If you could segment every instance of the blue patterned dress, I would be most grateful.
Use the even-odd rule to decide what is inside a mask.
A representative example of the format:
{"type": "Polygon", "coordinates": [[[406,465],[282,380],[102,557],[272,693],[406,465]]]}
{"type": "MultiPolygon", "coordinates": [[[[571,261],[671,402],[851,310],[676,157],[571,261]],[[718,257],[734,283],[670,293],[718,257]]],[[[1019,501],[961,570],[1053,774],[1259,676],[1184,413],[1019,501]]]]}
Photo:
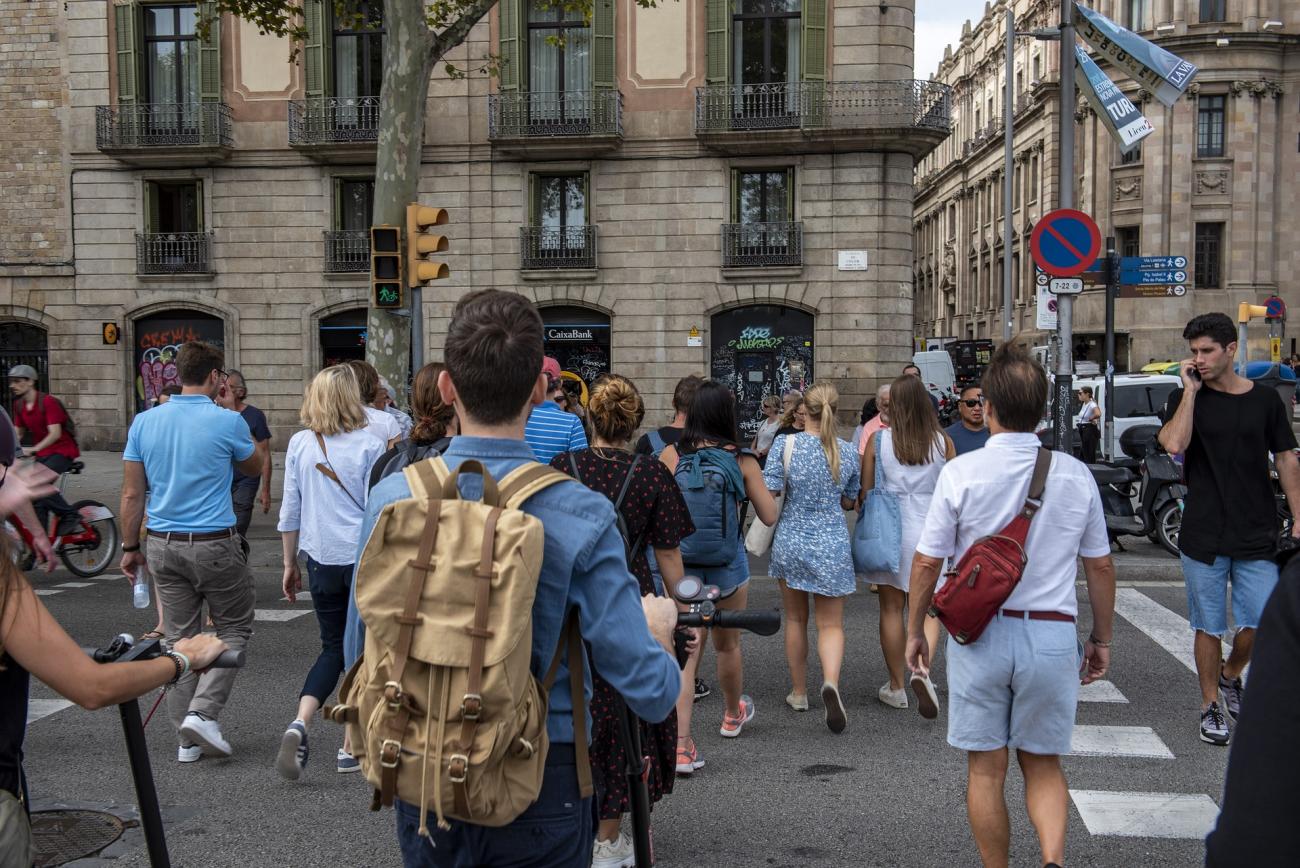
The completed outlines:
{"type": "Polygon", "coordinates": [[[851,553],[849,531],[840,497],[856,498],[860,488],[860,459],[849,442],[837,439],[840,455],[839,480],[834,480],[819,437],[805,433],[778,436],[773,442],[764,471],[764,482],[770,491],[787,490],[783,510],[775,532],[771,553],[770,575],[787,581],[789,588],[830,597],[846,596],[855,590],[855,574],[851,553]],[[783,459],[786,438],[795,437],[787,482],[784,478],[783,459]]]}

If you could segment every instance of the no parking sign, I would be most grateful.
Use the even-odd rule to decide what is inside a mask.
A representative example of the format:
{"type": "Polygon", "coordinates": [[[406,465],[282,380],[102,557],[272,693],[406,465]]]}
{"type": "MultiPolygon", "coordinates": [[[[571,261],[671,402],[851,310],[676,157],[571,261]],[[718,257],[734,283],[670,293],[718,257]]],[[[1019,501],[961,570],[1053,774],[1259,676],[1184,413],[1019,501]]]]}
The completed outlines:
{"type": "Polygon", "coordinates": [[[1034,261],[1046,274],[1062,278],[1077,276],[1088,270],[1096,261],[1101,251],[1101,236],[1096,223],[1086,213],[1073,209],[1058,209],[1047,214],[1035,226],[1030,237],[1030,249],[1034,261]]]}

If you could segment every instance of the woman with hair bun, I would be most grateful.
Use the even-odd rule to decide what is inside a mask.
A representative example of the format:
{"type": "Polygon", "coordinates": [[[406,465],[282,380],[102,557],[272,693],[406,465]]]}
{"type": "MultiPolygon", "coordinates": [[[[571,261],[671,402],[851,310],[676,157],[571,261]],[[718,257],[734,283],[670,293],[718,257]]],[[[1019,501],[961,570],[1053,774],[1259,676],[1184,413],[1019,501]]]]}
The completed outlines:
{"type": "MultiPolygon", "coordinates": [[[[645,549],[651,545],[666,586],[671,592],[685,573],[678,544],[695,530],[678,487],[665,465],[648,455],[633,455],[627,445],[644,420],[644,403],[634,384],[620,375],[607,375],[597,382],[588,397],[587,418],[592,437],[590,448],[556,455],[550,463],[614,502],[627,548],[628,565],[643,595],[656,593],[645,549]]],[[[593,697],[590,708],[593,724],[590,753],[599,817],[592,868],[629,865],[634,857],[632,840],[620,831],[621,817],[630,810],[626,752],[620,737],[620,705],[617,695],[598,673],[593,671],[593,697]]],[[[653,758],[647,783],[652,803],[672,791],[677,757],[677,712],[659,724],[642,724],[642,742],[645,753],[653,758]]],[[[693,674],[684,675],[677,708],[693,703],[693,674]]],[[[692,634],[692,645],[698,646],[698,634],[692,634]]]]}
{"type": "Polygon", "coordinates": [[[807,414],[803,432],[775,437],[764,472],[765,487],[773,492],[787,493],[772,544],[770,574],[780,581],[786,618],[786,651],[793,689],[785,701],[796,711],[808,710],[807,676],[809,597],[814,601],[818,648],[824,680],[821,691],[827,728],[838,734],[847,727],[847,715],[837,686],[845,645],[843,623],[844,600],[856,587],[848,530],[842,511],[855,508],[859,489],[859,466],[851,444],[837,437],[835,416],[838,393],[832,384],[817,383],[805,393],[802,402],[807,414]],[[788,439],[793,437],[787,469],[784,457],[788,439]]]}

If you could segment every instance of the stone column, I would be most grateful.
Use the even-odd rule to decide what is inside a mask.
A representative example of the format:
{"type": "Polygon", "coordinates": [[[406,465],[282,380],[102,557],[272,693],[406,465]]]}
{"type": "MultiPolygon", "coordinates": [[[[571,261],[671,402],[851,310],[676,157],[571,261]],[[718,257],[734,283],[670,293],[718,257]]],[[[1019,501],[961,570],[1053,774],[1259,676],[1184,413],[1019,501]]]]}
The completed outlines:
{"type": "Polygon", "coordinates": [[[831,57],[834,67],[828,78],[840,81],[890,81],[914,79],[914,0],[844,0],[832,5],[833,41],[831,57]]]}

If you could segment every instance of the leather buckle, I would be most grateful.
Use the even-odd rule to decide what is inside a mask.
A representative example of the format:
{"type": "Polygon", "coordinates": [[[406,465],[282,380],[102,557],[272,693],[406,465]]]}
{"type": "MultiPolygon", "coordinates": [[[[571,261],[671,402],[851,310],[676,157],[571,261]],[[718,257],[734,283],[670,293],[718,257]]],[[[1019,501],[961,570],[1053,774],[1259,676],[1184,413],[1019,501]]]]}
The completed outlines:
{"type": "Polygon", "coordinates": [[[392,739],[385,739],[381,742],[380,763],[383,768],[396,768],[400,759],[401,747],[401,743],[392,739]],[[389,758],[391,750],[391,760],[389,758]]]}
{"type": "Polygon", "coordinates": [[[394,681],[389,681],[385,683],[384,692],[385,699],[390,710],[395,711],[399,708],[404,694],[400,684],[394,681]]]}
{"type": "Polygon", "coordinates": [[[448,780],[455,784],[463,783],[467,780],[468,764],[468,756],[461,754],[452,754],[449,759],[448,780]],[[456,769],[459,763],[459,771],[456,769]]]}
{"type": "Polygon", "coordinates": [[[460,708],[461,715],[463,719],[475,721],[479,721],[482,708],[482,698],[480,694],[466,694],[463,698],[462,704],[460,708]]]}

